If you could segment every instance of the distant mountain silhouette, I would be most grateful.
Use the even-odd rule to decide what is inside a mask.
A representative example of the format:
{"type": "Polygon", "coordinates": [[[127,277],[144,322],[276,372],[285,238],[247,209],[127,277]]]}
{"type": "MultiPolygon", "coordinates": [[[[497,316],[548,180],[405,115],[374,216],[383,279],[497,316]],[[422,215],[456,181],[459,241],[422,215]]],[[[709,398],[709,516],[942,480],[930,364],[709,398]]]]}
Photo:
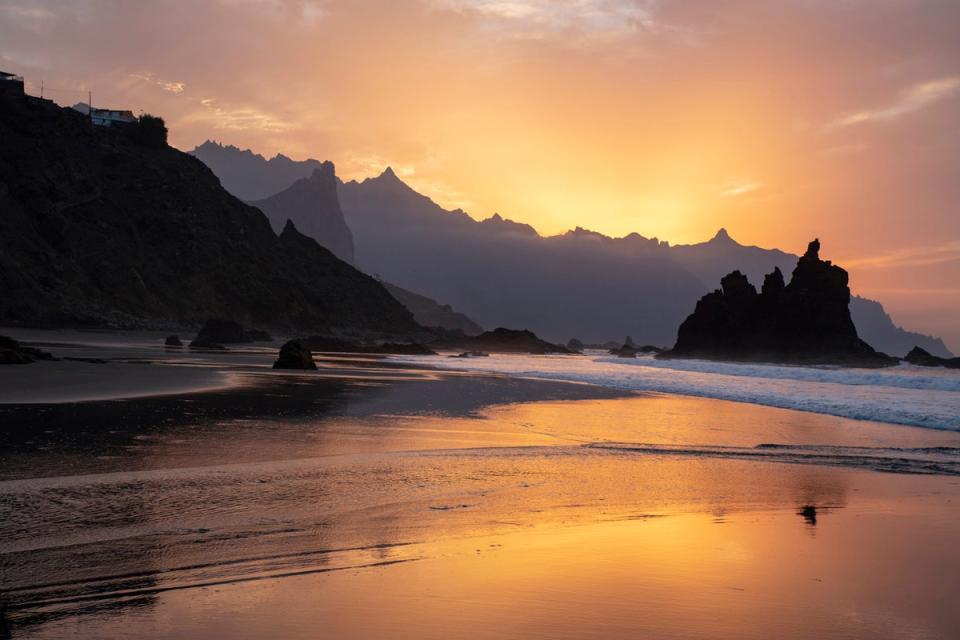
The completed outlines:
{"type": "Polygon", "coordinates": [[[288,220],[292,221],[300,232],[314,239],[341,259],[351,263],[354,261],[354,246],[352,233],[346,224],[340,206],[337,194],[337,181],[333,164],[325,161],[319,168],[315,168],[309,177],[299,179],[286,189],[265,199],[249,202],[264,213],[270,221],[272,227],[277,234],[281,233],[288,220]]]}
{"type": "Polygon", "coordinates": [[[92,127],[83,114],[47,103],[0,97],[0,323],[24,325],[87,325],[146,328],[199,325],[208,318],[229,318],[247,326],[315,332],[342,330],[371,333],[399,333],[419,330],[411,314],[374,279],[350,266],[288,224],[278,238],[262,213],[225,191],[213,173],[199,160],[166,145],[162,140],[144,138],[133,124],[126,127],[92,127]]]}
{"type": "Polygon", "coordinates": [[[898,356],[905,356],[914,347],[918,346],[935,356],[950,359],[953,355],[940,338],[909,331],[896,325],[879,302],[853,295],[850,306],[851,313],[860,335],[868,342],[886,353],[898,356]]]}
{"type": "MultiPolygon", "coordinates": [[[[411,188],[389,168],[376,178],[339,183],[338,193],[345,220],[353,234],[357,266],[405,288],[448,303],[484,327],[528,327],[549,340],[563,342],[574,336],[588,343],[603,343],[630,334],[644,343],[672,345],[678,327],[698,299],[724,275],[738,269],[756,283],[775,267],[790,273],[799,256],[781,251],[738,244],[723,228],[709,242],[672,246],[667,242],[633,233],[618,239],[580,228],[557,236],[542,237],[531,226],[494,215],[479,222],[460,209],[447,210],[411,188]]],[[[952,355],[939,339],[906,331],[896,326],[878,303],[854,296],[849,307],[861,337],[882,351],[903,356],[914,344],[944,358],[952,355]]],[[[229,191],[234,177],[258,162],[263,173],[277,177],[276,163],[249,152],[210,143],[215,154],[198,148],[193,152],[202,159],[213,155],[212,168],[229,167],[221,177],[229,191]]],[[[297,177],[279,188],[285,188],[320,164],[315,159],[298,163],[286,159],[277,166],[295,165],[297,177]]]]}
{"type": "Polygon", "coordinates": [[[721,288],[701,297],[691,314],[680,325],[675,346],[670,351],[659,354],[656,358],[700,358],[726,360],[810,364],[837,364],[857,366],[890,366],[897,363],[897,359],[878,352],[859,337],[849,310],[850,294],[847,271],[819,257],[820,243],[815,239],[799,259],[788,284],[778,266],[765,276],[760,293],[738,269],[721,278],[721,288]]]}
{"type": "Polygon", "coordinates": [[[461,210],[447,211],[407,186],[389,169],[376,178],[342,184],[339,190],[342,207],[355,237],[357,265],[403,287],[443,300],[484,326],[524,327],[553,342],[565,342],[572,335],[591,342],[631,333],[649,336],[648,342],[671,343],[685,305],[702,293],[703,285],[679,265],[643,249],[644,240],[615,240],[580,230],[544,239],[531,227],[494,216],[478,223],[461,210]]]}
{"type": "Polygon", "coordinates": [[[295,161],[283,155],[279,154],[268,160],[261,155],[229,145],[222,145],[216,142],[208,140],[189,152],[208,166],[220,180],[223,187],[232,194],[244,201],[261,200],[285,190],[298,180],[309,177],[315,170],[322,169],[322,163],[316,160],[295,161]]]}
{"type": "Polygon", "coordinates": [[[448,305],[442,304],[430,298],[388,283],[383,283],[387,290],[414,315],[414,319],[421,325],[425,327],[438,327],[455,331],[460,331],[467,336],[474,336],[483,333],[483,329],[467,316],[454,310],[448,305]]]}

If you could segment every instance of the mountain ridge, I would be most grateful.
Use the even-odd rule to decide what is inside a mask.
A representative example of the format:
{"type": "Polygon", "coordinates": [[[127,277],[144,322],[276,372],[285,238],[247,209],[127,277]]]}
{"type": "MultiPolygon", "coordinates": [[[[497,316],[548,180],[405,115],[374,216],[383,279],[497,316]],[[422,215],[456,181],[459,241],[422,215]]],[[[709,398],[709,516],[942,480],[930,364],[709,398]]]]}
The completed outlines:
{"type": "MultiPolygon", "coordinates": [[[[617,238],[579,227],[554,235],[542,236],[532,226],[495,214],[485,219],[474,218],[461,209],[448,210],[406,184],[389,166],[377,176],[337,183],[341,207],[355,240],[357,265],[404,288],[447,302],[484,326],[525,326],[556,342],[575,337],[591,342],[603,342],[629,334],[642,337],[644,342],[672,344],[677,328],[691,306],[725,274],[738,269],[757,282],[775,266],[789,272],[799,257],[783,251],[739,244],[724,227],[710,239],[700,243],[672,245],[667,241],[633,232],[617,238]],[[596,271],[594,284],[574,273],[568,287],[549,280],[546,272],[553,268],[559,275],[574,258],[589,264],[599,260],[641,273],[651,262],[658,262],[661,277],[671,272],[677,285],[663,290],[664,308],[642,307],[633,322],[614,319],[617,301],[630,300],[633,295],[648,295],[621,278],[596,271]],[[598,332],[591,334],[585,318],[565,323],[545,320],[543,314],[576,316],[584,305],[599,305],[609,308],[598,332]],[[565,303],[535,304],[525,313],[510,312],[506,305],[525,306],[531,298],[543,302],[548,292],[565,303]],[[540,281],[519,292],[514,280],[524,273],[540,271],[540,281]],[[596,286],[617,286],[623,290],[602,300],[589,292],[596,286]],[[416,257],[416,264],[386,257],[404,247],[416,257]],[[570,302],[575,290],[588,294],[580,306],[570,302]],[[517,269],[497,269],[496,262],[513,261],[517,269]],[[516,259],[516,253],[529,255],[532,259],[525,264],[516,259]],[[496,277],[482,267],[484,259],[493,266],[496,277]],[[566,259],[544,254],[570,252],[566,259]],[[489,254],[482,260],[476,255],[481,249],[489,254]],[[687,305],[673,304],[678,295],[687,305]],[[447,266],[451,263],[459,266],[452,272],[447,266]]],[[[903,355],[915,344],[944,357],[952,355],[940,339],[900,329],[876,302],[854,295],[850,310],[864,338],[882,351],[903,355]]],[[[618,310],[621,316],[632,312],[630,302],[618,310]]]]}

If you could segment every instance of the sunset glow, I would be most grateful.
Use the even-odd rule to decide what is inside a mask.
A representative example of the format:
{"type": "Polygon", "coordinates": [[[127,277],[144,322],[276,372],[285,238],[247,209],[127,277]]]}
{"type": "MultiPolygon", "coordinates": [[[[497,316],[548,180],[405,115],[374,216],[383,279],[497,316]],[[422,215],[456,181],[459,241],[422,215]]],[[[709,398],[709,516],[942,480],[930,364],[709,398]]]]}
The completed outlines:
{"type": "Polygon", "coordinates": [[[960,346],[960,330],[943,316],[960,313],[960,264],[957,166],[960,149],[960,45],[955,37],[960,5],[947,1],[772,4],[758,1],[690,2],[606,0],[541,1],[431,0],[376,2],[253,0],[147,3],[8,0],[0,4],[0,66],[26,75],[29,89],[70,105],[93,91],[94,103],[163,114],[175,145],[187,150],[209,138],[262,153],[333,160],[343,179],[368,177],[391,165],[410,185],[449,208],[462,207],[477,219],[498,212],[552,235],[580,225],[615,236],[635,232],[679,243],[703,241],[722,226],[741,242],[798,252],[813,235],[824,238],[837,262],[850,265],[856,292],[881,299],[898,320],[960,346]]]}

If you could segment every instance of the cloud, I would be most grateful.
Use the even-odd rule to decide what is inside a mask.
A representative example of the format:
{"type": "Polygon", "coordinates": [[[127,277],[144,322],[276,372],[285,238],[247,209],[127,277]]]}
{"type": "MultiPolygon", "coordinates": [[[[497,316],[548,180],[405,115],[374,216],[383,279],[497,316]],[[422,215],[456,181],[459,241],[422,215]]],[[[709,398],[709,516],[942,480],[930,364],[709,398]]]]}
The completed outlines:
{"type": "Polygon", "coordinates": [[[940,245],[925,247],[912,247],[873,256],[844,260],[844,267],[865,269],[872,268],[906,267],[927,266],[960,261],[960,241],[951,241],[940,245]]]}
{"type": "Polygon", "coordinates": [[[517,35],[529,37],[544,37],[554,32],[576,32],[593,35],[626,35],[642,29],[652,29],[655,25],[648,3],[626,0],[433,0],[434,5],[463,13],[469,13],[500,22],[503,27],[517,35]]]}
{"type": "Polygon", "coordinates": [[[846,115],[830,124],[832,128],[843,128],[870,122],[889,122],[927,107],[934,103],[949,97],[960,89],[960,76],[951,76],[914,85],[900,92],[896,102],[879,108],[863,110],[846,115]]]}
{"type": "Polygon", "coordinates": [[[724,196],[731,197],[739,196],[754,192],[761,188],[763,185],[756,182],[744,181],[746,182],[731,182],[724,185],[720,190],[720,194],[724,196]]]}
{"type": "Polygon", "coordinates": [[[270,133],[277,133],[289,131],[296,128],[295,125],[279,117],[252,106],[228,107],[221,107],[214,98],[203,98],[198,101],[202,108],[187,115],[182,119],[182,123],[200,123],[218,130],[238,131],[253,130],[270,133]]]}
{"type": "Polygon", "coordinates": [[[150,72],[138,72],[127,74],[130,78],[135,80],[153,83],[166,91],[176,94],[184,93],[186,86],[184,82],[163,80],[156,78],[154,74],[150,72]]]}
{"type": "Polygon", "coordinates": [[[178,94],[183,92],[185,88],[185,84],[182,82],[158,82],[159,86],[160,86],[165,90],[173,93],[178,94]]]}
{"type": "Polygon", "coordinates": [[[52,11],[43,7],[34,6],[30,3],[10,3],[0,7],[0,12],[6,13],[16,18],[21,18],[29,20],[47,20],[54,19],[58,16],[52,11]]]}

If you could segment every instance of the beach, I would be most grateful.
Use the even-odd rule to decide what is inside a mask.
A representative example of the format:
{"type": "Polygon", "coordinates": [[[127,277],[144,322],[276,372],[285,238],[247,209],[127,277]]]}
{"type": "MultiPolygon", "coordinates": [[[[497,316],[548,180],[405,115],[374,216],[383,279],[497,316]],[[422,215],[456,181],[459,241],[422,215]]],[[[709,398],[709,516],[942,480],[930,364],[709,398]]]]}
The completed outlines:
{"type": "MultiPolygon", "coordinates": [[[[9,332],[55,353],[107,362],[45,362],[0,370],[3,441],[0,455],[0,594],[13,638],[315,638],[661,638],[952,638],[960,628],[952,597],[960,588],[960,562],[953,551],[960,532],[960,432],[865,420],[819,412],[598,383],[597,362],[572,356],[523,361],[497,355],[464,364],[453,359],[317,356],[318,372],[281,373],[269,369],[278,345],[243,346],[220,354],[166,350],[158,335],[9,332]]],[[[829,371],[807,382],[753,372],[739,377],[822,385],[829,371]]],[[[901,390],[924,372],[897,371],[901,390]]],[[[756,394],[758,380],[746,379],[742,388],[756,394]]],[[[952,393],[947,377],[933,392],[952,393]]]]}

